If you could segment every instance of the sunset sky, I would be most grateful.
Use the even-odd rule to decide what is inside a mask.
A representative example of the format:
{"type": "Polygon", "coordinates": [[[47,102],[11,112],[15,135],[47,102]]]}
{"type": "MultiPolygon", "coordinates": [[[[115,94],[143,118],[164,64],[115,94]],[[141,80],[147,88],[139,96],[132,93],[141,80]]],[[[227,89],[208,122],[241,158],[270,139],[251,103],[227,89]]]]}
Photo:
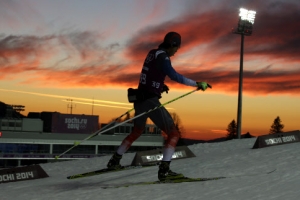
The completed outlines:
{"type": "MultiPolygon", "coordinates": [[[[131,109],[132,105],[127,102],[127,88],[137,86],[142,65],[148,51],[158,46],[167,32],[176,31],[182,35],[182,46],[171,60],[174,68],[178,73],[197,81],[206,81],[212,85],[212,89],[196,92],[166,106],[170,112],[174,112],[178,114],[185,129],[184,137],[199,139],[211,139],[225,136],[227,127],[230,122],[237,119],[238,88],[241,36],[231,32],[237,26],[240,7],[257,11],[252,36],[245,37],[243,99],[242,133],[248,132],[256,136],[268,133],[275,118],[279,116],[285,126],[284,131],[300,130],[300,0],[213,0],[209,1],[199,0],[84,0],[21,0],[0,0],[0,101],[9,104],[25,105],[25,111],[21,114],[26,115],[30,112],[53,111],[69,114],[72,100],[72,114],[99,115],[100,123],[105,123],[131,109]]],[[[169,94],[163,94],[161,104],[193,90],[195,88],[178,84],[166,77],[166,83],[170,89],[169,94]]]]}

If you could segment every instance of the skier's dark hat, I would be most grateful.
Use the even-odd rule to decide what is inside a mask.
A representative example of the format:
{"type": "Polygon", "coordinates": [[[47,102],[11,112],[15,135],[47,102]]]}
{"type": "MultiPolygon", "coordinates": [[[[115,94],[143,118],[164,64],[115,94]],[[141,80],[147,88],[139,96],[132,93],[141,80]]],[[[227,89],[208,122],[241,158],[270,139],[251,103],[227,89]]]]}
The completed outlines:
{"type": "Polygon", "coordinates": [[[180,34],[179,34],[176,32],[170,32],[166,34],[164,38],[164,40],[162,44],[159,46],[166,45],[173,47],[180,47],[181,43],[181,38],[180,34]]]}

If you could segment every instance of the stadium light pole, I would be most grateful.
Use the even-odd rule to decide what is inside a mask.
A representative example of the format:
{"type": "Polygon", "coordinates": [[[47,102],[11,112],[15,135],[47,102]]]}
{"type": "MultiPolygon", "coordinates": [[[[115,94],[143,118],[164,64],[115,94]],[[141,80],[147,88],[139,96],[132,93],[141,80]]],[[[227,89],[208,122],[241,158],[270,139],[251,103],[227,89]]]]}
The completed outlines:
{"type": "Polygon", "coordinates": [[[252,34],[252,30],[254,22],[256,12],[252,10],[248,10],[240,7],[239,20],[237,29],[233,31],[233,33],[242,35],[241,36],[241,41],[240,60],[239,83],[238,102],[237,122],[237,138],[240,139],[241,137],[241,131],[242,111],[242,97],[243,77],[243,64],[244,44],[244,36],[249,36],[252,34]]]}

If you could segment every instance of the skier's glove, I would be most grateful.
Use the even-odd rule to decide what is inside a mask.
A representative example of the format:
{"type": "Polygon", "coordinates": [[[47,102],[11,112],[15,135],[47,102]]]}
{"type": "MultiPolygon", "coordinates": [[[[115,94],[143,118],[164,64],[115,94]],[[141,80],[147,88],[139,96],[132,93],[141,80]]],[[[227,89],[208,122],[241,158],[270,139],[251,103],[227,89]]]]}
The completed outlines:
{"type": "Polygon", "coordinates": [[[164,84],[163,89],[162,87],[162,92],[160,93],[166,92],[168,94],[169,89],[167,85],[164,84]]]}
{"type": "Polygon", "coordinates": [[[210,88],[212,88],[211,85],[205,82],[196,82],[198,89],[200,89],[204,91],[209,87],[210,88]]]}

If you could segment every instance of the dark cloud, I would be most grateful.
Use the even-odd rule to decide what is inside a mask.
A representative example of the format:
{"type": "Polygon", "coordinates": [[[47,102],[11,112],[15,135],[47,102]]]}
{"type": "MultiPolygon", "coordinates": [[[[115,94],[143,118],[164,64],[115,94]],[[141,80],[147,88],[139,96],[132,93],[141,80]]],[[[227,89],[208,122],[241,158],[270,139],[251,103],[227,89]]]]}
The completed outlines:
{"type": "Polygon", "coordinates": [[[253,38],[249,45],[249,51],[253,54],[259,55],[263,54],[269,57],[282,58],[296,60],[294,59],[299,59],[300,49],[299,47],[300,43],[300,7],[299,3],[284,2],[278,1],[270,2],[266,7],[259,9],[256,20],[255,21],[253,38]]]}
{"type": "Polygon", "coordinates": [[[117,43],[111,44],[104,46],[100,44],[101,38],[98,34],[91,32],[73,32],[68,34],[52,35],[37,37],[39,36],[15,35],[8,35],[10,36],[2,35],[0,37],[0,68],[1,72],[8,75],[12,73],[37,72],[41,72],[47,69],[54,71],[74,70],[76,72],[95,74],[99,71],[105,72],[110,65],[106,65],[111,55],[113,55],[115,51],[119,46],[117,43]],[[71,59],[75,60],[78,65],[74,66],[65,65],[64,62],[71,59]],[[63,54],[64,58],[57,60],[51,64],[51,58],[55,59],[63,54]],[[94,66],[101,66],[101,70],[98,69],[94,66]],[[89,71],[86,69],[94,69],[89,71]]]}
{"type": "MultiPolygon", "coordinates": [[[[198,46],[209,44],[206,50],[220,54],[227,54],[239,52],[238,37],[231,32],[237,26],[238,20],[238,12],[231,7],[217,7],[213,10],[199,13],[188,13],[171,21],[164,22],[156,26],[146,28],[132,37],[128,43],[127,55],[132,57],[132,59],[141,59],[147,52],[151,48],[155,48],[162,40],[165,34],[169,31],[176,31],[180,33],[183,39],[181,52],[186,52],[198,46]]],[[[298,3],[275,1],[266,2],[254,1],[251,7],[258,7],[254,26],[253,35],[250,37],[246,37],[246,44],[247,52],[254,55],[264,55],[268,57],[291,59],[298,59],[300,52],[299,44],[300,42],[300,7],[298,3]]]]}
{"type": "MultiPolygon", "coordinates": [[[[250,94],[288,94],[299,95],[300,67],[299,63],[300,47],[300,3],[291,1],[230,1],[224,0],[212,9],[202,9],[200,13],[195,9],[188,9],[177,18],[156,25],[149,26],[133,35],[128,41],[124,51],[126,56],[125,60],[115,63],[112,57],[121,47],[117,42],[103,46],[102,43],[104,39],[100,34],[87,31],[43,36],[23,35],[0,35],[0,81],[8,78],[5,76],[20,75],[26,72],[31,72],[32,76],[25,79],[23,83],[36,83],[43,85],[74,87],[96,87],[100,86],[135,87],[138,81],[140,69],[147,53],[150,49],[155,48],[161,43],[165,34],[170,31],[179,32],[182,36],[182,46],[176,56],[177,58],[192,51],[196,55],[202,55],[202,60],[196,58],[192,61],[188,59],[181,63],[173,62],[175,69],[187,77],[199,81],[207,81],[212,84],[214,91],[228,93],[236,93],[238,89],[238,71],[240,47],[240,36],[232,33],[238,22],[238,7],[242,3],[252,9],[257,8],[257,13],[255,21],[253,35],[245,38],[245,65],[249,66],[244,72],[244,92],[250,94]],[[76,61],[76,66],[65,65],[70,60],[76,61]],[[52,64],[44,64],[53,57],[57,58],[52,64]],[[236,69],[227,67],[232,65],[236,65],[236,69]],[[261,59],[266,67],[260,65],[261,59]],[[198,69],[188,68],[195,65],[198,69]],[[63,56],[57,59],[58,54],[63,56]]],[[[172,82],[167,79],[168,84],[174,88],[183,88],[186,87],[172,82]]],[[[198,1],[189,2],[189,6],[197,7],[204,4],[198,1]]]]}
{"type": "MultiPolygon", "coordinates": [[[[109,66],[105,70],[103,66],[98,66],[94,68],[90,67],[80,68],[75,70],[55,71],[47,69],[40,73],[38,77],[28,78],[26,83],[34,83],[39,82],[53,86],[76,87],[96,87],[100,86],[131,87],[136,87],[139,79],[139,72],[133,73],[120,73],[119,69],[125,66],[109,66]],[[96,69],[102,69],[100,71],[96,69]]],[[[300,70],[291,71],[281,70],[272,70],[272,66],[268,66],[263,69],[255,71],[244,70],[243,77],[244,77],[243,86],[243,90],[245,94],[252,95],[282,94],[299,95],[300,93],[300,70]]],[[[222,69],[220,70],[216,69],[216,70],[189,71],[182,73],[187,77],[196,80],[209,82],[213,87],[213,91],[223,93],[237,93],[238,89],[239,71],[234,71],[222,69]]],[[[178,88],[187,89],[188,87],[176,83],[167,78],[165,83],[172,89],[178,88]]]]}

